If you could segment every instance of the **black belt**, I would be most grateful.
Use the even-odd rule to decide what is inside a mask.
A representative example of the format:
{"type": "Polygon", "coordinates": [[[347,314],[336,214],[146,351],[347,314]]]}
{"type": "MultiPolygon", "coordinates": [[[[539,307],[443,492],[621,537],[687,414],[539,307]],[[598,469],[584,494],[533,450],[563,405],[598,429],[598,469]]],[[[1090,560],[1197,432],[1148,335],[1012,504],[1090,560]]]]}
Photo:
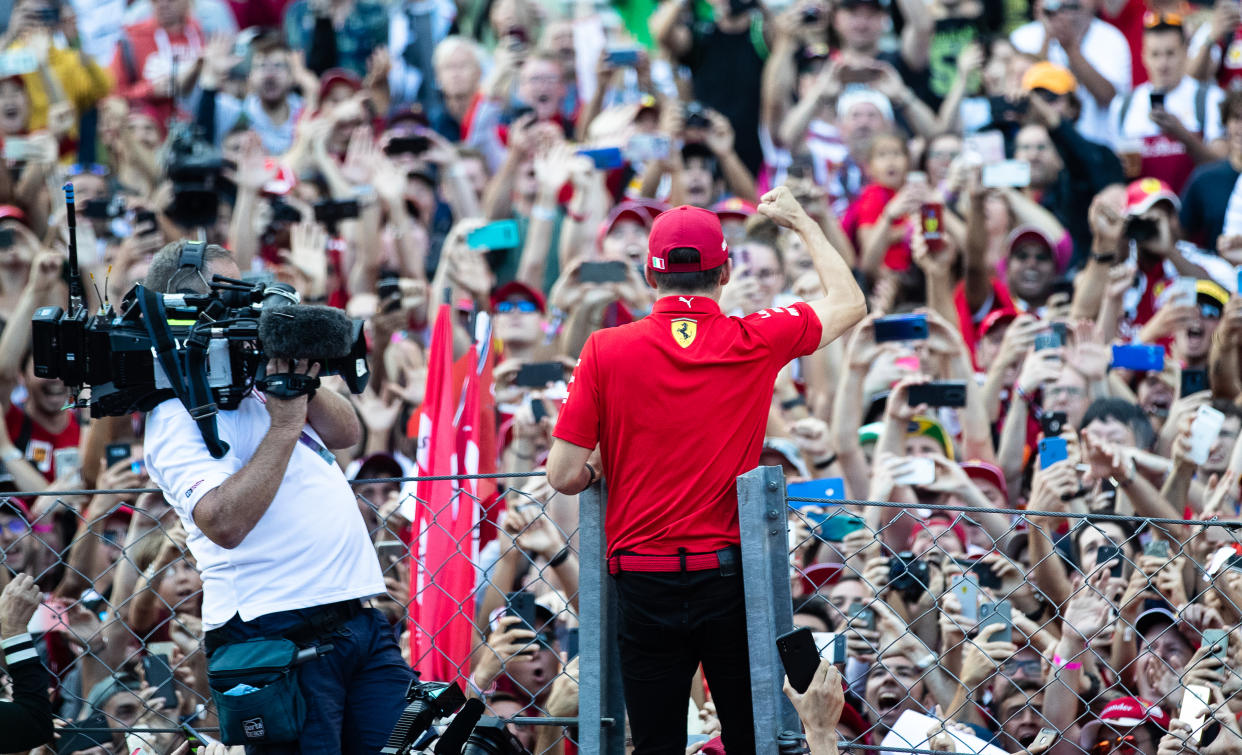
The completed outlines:
{"type": "MultiPolygon", "coordinates": [[[[300,646],[313,644],[317,640],[333,633],[365,609],[362,599],[351,599],[334,603],[303,609],[291,609],[302,614],[302,621],[277,635],[285,638],[300,646]]],[[[209,656],[217,647],[242,641],[247,638],[236,636],[227,623],[222,626],[205,632],[204,642],[206,651],[209,656]]],[[[267,614],[251,621],[256,622],[273,614],[267,614]]]]}

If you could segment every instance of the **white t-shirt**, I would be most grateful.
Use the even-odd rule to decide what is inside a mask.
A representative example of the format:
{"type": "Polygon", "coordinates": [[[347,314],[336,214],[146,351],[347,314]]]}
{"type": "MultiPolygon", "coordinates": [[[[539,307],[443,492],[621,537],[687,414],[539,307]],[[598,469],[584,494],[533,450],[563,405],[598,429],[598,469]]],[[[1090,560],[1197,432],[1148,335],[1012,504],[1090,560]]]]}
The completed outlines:
{"type": "MultiPolygon", "coordinates": [[[[204,587],[202,618],[207,629],[219,627],[238,613],[245,622],[266,614],[373,596],[385,592],[380,566],[353,493],[338,465],[325,460],[308,442],[298,441],[275,497],[252,531],[231,551],[211,542],[194,523],[193,514],[197,502],[249,462],[269,428],[270,419],[261,399],[253,395],[244,399],[238,409],[217,414],[218,436],[231,447],[222,459],[212,459],[195,423],[178,400],[165,401],[149,413],[146,424],[145,459],[152,480],[178,514],[188,534],[187,545],[197,560],[204,587]]],[[[304,433],[322,448],[322,441],[308,424],[304,433]]]]}
{"type": "MultiPolygon", "coordinates": [[[[1132,78],[1132,68],[1130,49],[1125,37],[1117,28],[1097,18],[1093,18],[1080,44],[1084,57],[1098,73],[1113,85],[1119,95],[1130,90],[1132,78]]],[[[1094,141],[1106,143],[1110,140],[1107,119],[1107,107],[1101,107],[1087,89],[1080,83],[1076,93],[1083,106],[1077,124],[1080,134],[1094,141]]],[[[1046,31],[1040,21],[1032,21],[1011,32],[1010,41],[1019,52],[1038,56],[1043,46],[1046,31]]],[[[1049,44],[1047,56],[1049,62],[1069,69],[1069,58],[1063,47],[1053,39],[1049,44]]]]}
{"type": "MultiPolygon", "coordinates": [[[[1223,137],[1223,127],[1220,116],[1220,105],[1224,98],[1224,92],[1214,84],[1206,84],[1207,89],[1203,109],[1204,123],[1200,123],[1196,107],[1196,99],[1201,83],[1186,75],[1174,88],[1166,93],[1164,108],[1167,112],[1177,117],[1190,132],[1200,134],[1205,144],[1223,137]]],[[[1113,133],[1110,142],[1116,147],[1129,140],[1158,136],[1163,132],[1151,118],[1151,100],[1152,86],[1149,81],[1135,87],[1131,96],[1124,123],[1120,122],[1121,107],[1127,97],[1120,93],[1112,102],[1109,109],[1109,123],[1113,133]]]]}
{"type": "MultiPolygon", "coordinates": [[[[1126,107],[1127,95],[1118,95],[1110,105],[1109,122],[1113,130],[1112,146],[1120,153],[1129,142],[1139,147],[1142,158],[1141,176],[1158,178],[1168,183],[1176,193],[1181,191],[1195,166],[1194,160],[1185,144],[1165,134],[1151,118],[1152,85],[1148,82],[1135,88],[1126,107]],[[1125,105],[1124,122],[1121,116],[1125,105]]],[[[1220,116],[1220,104],[1224,98],[1223,90],[1213,84],[1201,84],[1187,75],[1171,90],[1165,93],[1164,109],[1179,120],[1190,132],[1198,134],[1206,145],[1223,137],[1223,127],[1220,116]],[[1205,87],[1201,123],[1197,106],[1200,89],[1205,87]]]]}

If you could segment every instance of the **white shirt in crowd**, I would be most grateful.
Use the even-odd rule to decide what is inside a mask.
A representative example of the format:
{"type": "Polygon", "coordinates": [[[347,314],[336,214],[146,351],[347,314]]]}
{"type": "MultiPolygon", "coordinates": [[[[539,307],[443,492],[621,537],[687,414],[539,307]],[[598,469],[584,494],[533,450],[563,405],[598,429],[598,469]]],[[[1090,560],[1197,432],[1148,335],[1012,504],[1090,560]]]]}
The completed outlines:
{"type": "MultiPolygon", "coordinates": [[[[1131,84],[1131,56],[1129,46],[1123,34],[1115,27],[1097,18],[1092,18],[1080,45],[1084,58],[1103,77],[1113,85],[1119,95],[1130,90],[1131,84]]],[[[1076,126],[1082,135],[1097,142],[1107,143],[1111,140],[1106,107],[1101,107],[1087,89],[1080,83],[1076,93],[1083,106],[1076,126]]],[[[1011,32],[1010,41],[1019,52],[1034,55],[1040,54],[1045,40],[1045,28],[1040,21],[1032,21],[1011,32]]],[[[1047,59],[1052,63],[1069,69],[1068,54],[1055,39],[1048,44],[1047,59]]]]}
{"type": "MultiPolygon", "coordinates": [[[[231,446],[223,458],[212,458],[195,424],[179,400],[167,400],[149,413],[146,425],[145,460],[152,480],[178,514],[187,532],[187,545],[196,558],[203,582],[202,618],[206,629],[218,628],[238,613],[245,622],[266,614],[373,596],[385,592],[380,566],[353,493],[341,470],[306,442],[297,442],[275,498],[252,531],[231,551],[211,542],[194,522],[193,511],[201,499],[248,463],[271,424],[261,398],[251,395],[235,410],[218,412],[217,423],[220,438],[231,446]]],[[[304,434],[322,447],[322,441],[308,424],[304,434]]]]}
{"type": "MultiPolygon", "coordinates": [[[[1205,144],[1223,137],[1223,127],[1220,115],[1220,105],[1224,98],[1224,92],[1214,84],[1203,85],[1192,77],[1186,76],[1172,89],[1165,93],[1164,109],[1179,119],[1190,132],[1200,134],[1205,144]],[[1199,118],[1196,106],[1197,94],[1201,86],[1207,86],[1203,110],[1203,124],[1199,118]]],[[[1111,142],[1116,149],[1129,140],[1158,136],[1162,133],[1159,127],[1151,118],[1151,96],[1153,89],[1149,81],[1134,88],[1127,108],[1124,123],[1120,121],[1122,106],[1127,96],[1119,94],[1109,106],[1109,123],[1113,130],[1111,142]]]]}

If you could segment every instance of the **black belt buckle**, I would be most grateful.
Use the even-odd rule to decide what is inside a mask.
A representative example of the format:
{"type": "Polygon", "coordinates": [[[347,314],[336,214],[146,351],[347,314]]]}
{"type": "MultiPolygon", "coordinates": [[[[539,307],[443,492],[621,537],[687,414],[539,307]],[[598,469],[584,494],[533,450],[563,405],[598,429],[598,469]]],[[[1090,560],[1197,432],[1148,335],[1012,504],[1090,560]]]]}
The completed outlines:
{"type": "Polygon", "coordinates": [[[717,555],[719,563],[720,575],[725,577],[729,577],[737,575],[740,569],[740,556],[738,548],[734,546],[731,546],[717,551],[717,555]]]}

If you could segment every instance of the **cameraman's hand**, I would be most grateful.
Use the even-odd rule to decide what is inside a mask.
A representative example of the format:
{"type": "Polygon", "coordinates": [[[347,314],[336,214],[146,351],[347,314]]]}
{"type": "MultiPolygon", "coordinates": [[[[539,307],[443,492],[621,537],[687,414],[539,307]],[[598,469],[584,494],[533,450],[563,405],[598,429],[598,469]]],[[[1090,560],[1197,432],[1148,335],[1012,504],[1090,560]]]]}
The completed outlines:
{"type": "MultiPolygon", "coordinates": [[[[266,400],[265,406],[270,417],[272,429],[301,432],[307,420],[308,397],[304,395],[289,399],[281,399],[271,394],[265,394],[266,400]]],[[[308,370],[308,360],[298,360],[294,362],[286,360],[269,360],[266,375],[295,372],[318,376],[319,366],[315,365],[308,370]]]]}

